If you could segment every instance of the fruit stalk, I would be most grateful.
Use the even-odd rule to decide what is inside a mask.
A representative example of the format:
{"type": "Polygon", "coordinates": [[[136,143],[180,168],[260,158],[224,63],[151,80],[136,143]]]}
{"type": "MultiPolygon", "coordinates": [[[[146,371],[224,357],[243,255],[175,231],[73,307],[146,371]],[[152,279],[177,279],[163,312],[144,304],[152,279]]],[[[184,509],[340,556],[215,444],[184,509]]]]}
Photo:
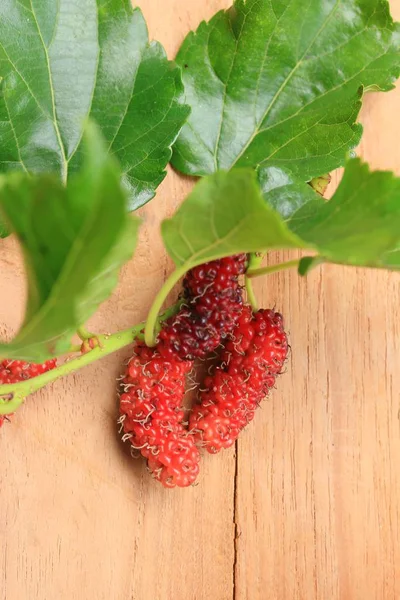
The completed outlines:
{"type": "MultiPolygon", "coordinates": [[[[87,353],[72,359],[59,366],[55,369],[37,377],[20,383],[0,385],[0,415],[7,415],[16,411],[21,405],[27,396],[39,390],[59,378],[66,376],[131,344],[143,332],[145,325],[145,321],[135,326],[120,332],[111,335],[107,334],[98,335],[99,345],[100,346],[87,353]]],[[[158,319],[159,324],[173,315],[180,309],[180,303],[176,303],[162,314],[158,319]]]]}
{"type": "Polygon", "coordinates": [[[296,259],[278,264],[259,268],[249,268],[246,274],[246,278],[249,279],[270,274],[291,268],[297,268],[300,263],[300,259],[296,259]]]}
{"type": "Polygon", "coordinates": [[[183,277],[186,272],[186,268],[184,269],[181,268],[174,271],[169,277],[156,297],[149,312],[145,325],[144,338],[145,342],[148,347],[154,347],[156,344],[156,326],[159,319],[159,314],[168,295],[181,278],[183,277]]]}
{"type": "Polygon", "coordinates": [[[258,302],[256,297],[251,279],[246,275],[249,270],[256,270],[260,265],[266,253],[261,253],[259,254],[255,253],[251,253],[249,256],[248,268],[246,272],[245,283],[246,291],[247,295],[247,299],[253,310],[253,311],[257,311],[259,307],[258,302]]]}

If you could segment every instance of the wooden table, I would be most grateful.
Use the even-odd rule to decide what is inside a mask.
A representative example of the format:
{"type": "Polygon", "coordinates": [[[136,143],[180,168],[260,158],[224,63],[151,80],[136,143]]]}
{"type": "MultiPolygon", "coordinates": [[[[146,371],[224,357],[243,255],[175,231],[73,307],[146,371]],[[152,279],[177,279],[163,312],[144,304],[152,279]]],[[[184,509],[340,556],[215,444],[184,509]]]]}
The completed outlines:
{"type": "MultiPolygon", "coordinates": [[[[119,442],[116,425],[116,379],[128,350],[58,382],[28,401],[25,407],[0,433],[1,479],[0,512],[0,600],[310,600],[394,600],[400,598],[400,275],[383,272],[325,266],[301,280],[294,271],[272,276],[257,285],[265,306],[276,306],[285,314],[293,351],[287,372],[235,449],[204,459],[199,485],[190,489],[167,491],[149,477],[142,461],[132,461],[119,442]]],[[[113,331],[141,320],[171,265],[164,253],[159,234],[159,220],[172,213],[193,184],[170,171],[156,198],[140,212],[145,220],[137,256],[123,271],[119,288],[90,324],[97,330],[113,331]]],[[[400,90],[386,95],[369,95],[362,115],[365,131],[360,153],[376,168],[400,169],[400,90]]],[[[172,58],[186,32],[230,2],[223,0],[141,0],[152,36],[163,43],[172,58]]],[[[16,328],[22,315],[24,291],[21,263],[16,244],[10,239],[0,244],[1,294],[1,336],[16,328]]],[[[394,12],[400,18],[400,1],[392,0],[394,12]]]]}

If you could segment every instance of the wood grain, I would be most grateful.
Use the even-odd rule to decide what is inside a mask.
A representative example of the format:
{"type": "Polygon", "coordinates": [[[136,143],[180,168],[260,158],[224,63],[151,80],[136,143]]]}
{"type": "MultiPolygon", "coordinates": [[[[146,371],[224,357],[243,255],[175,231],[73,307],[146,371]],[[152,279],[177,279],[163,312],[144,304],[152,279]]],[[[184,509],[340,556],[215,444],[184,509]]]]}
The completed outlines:
{"type": "MultiPolygon", "coordinates": [[[[205,458],[199,486],[184,491],[165,491],[150,479],[140,461],[132,461],[118,440],[115,423],[116,407],[115,380],[127,350],[58,383],[32,398],[0,435],[2,466],[0,505],[0,600],[244,600],[397,600],[400,596],[400,422],[400,275],[326,266],[302,280],[293,271],[270,277],[256,286],[264,305],[274,305],[284,312],[291,337],[292,355],[286,374],[238,445],[237,450],[205,458]]],[[[111,331],[141,320],[171,265],[163,251],[158,228],[161,219],[172,213],[193,183],[170,172],[156,199],[141,211],[145,220],[138,255],[123,271],[118,289],[90,325],[99,330],[111,331]]],[[[387,95],[369,95],[362,118],[366,130],[360,152],[377,168],[390,168],[400,173],[400,90],[387,95]]],[[[230,3],[220,0],[141,0],[152,37],[160,40],[172,57],[188,30],[230,3]]],[[[0,335],[10,336],[20,323],[25,295],[20,255],[13,240],[0,244],[1,293],[0,302],[0,335]]],[[[400,2],[395,0],[392,7],[400,18],[400,2]]]]}

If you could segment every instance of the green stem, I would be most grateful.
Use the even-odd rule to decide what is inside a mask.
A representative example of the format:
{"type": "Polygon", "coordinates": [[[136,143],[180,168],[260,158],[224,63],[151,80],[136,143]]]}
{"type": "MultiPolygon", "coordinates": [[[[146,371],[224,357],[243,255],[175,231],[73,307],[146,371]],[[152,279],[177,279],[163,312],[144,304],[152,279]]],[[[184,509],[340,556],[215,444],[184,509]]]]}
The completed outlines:
{"type": "Polygon", "coordinates": [[[251,269],[247,271],[246,276],[248,278],[252,278],[274,273],[285,269],[294,268],[299,266],[300,260],[296,259],[297,260],[293,260],[278,264],[255,269],[251,269]]]}
{"type": "Polygon", "coordinates": [[[148,314],[145,328],[144,339],[147,346],[152,347],[156,345],[156,325],[158,320],[158,316],[167,297],[179,280],[185,275],[187,268],[182,268],[176,269],[170,276],[164,284],[154,301],[148,314]]]}
{"type": "MultiPolygon", "coordinates": [[[[259,305],[258,307],[258,302],[256,297],[251,279],[247,277],[247,273],[246,272],[245,283],[246,289],[248,302],[249,302],[254,312],[258,311],[259,305]]],[[[265,254],[260,254],[252,253],[249,258],[249,262],[247,271],[256,269],[261,263],[265,254]]]]}
{"type": "MultiPolygon", "coordinates": [[[[97,336],[101,345],[86,354],[81,355],[73,359],[68,361],[56,368],[30,380],[14,384],[0,385],[0,415],[5,415],[13,413],[23,402],[26,397],[61,377],[68,375],[131,344],[136,337],[138,337],[145,327],[145,323],[143,322],[135,326],[126,330],[110,335],[105,334],[97,336]]],[[[176,313],[181,303],[177,303],[163,313],[158,320],[160,323],[176,313]]]]}
{"type": "Polygon", "coordinates": [[[77,334],[82,341],[84,342],[89,339],[93,337],[98,337],[88,331],[85,327],[82,326],[77,329],[77,334]]]}
{"type": "Polygon", "coordinates": [[[247,295],[247,299],[252,308],[253,312],[257,312],[259,308],[257,299],[254,290],[252,282],[252,280],[246,276],[245,283],[247,295]]]}
{"type": "Polygon", "coordinates": [[[69,349],[68,354],[77,353],[77,352],[81,352],[81,345],[77,344],[78,345],[71,345],[69,349]]]}

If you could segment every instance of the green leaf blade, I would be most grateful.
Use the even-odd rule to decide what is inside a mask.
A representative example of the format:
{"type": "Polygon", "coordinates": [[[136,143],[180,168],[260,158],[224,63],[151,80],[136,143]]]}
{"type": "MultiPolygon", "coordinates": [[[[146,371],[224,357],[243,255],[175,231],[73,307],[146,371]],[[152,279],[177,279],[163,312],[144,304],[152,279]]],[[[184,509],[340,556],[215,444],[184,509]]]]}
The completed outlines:
{"type": "Polygon", "coordinates": [[[82,129],[88,118],[96,121],[109,145],[109,150],[116,155],[122,167],[130,198],[131,210],[151,200],[163,177],[172,152],[171,147],[190,110],[183,104],[183,88],[179,69],[169,61],[160,45],[149,43],[147,28],[140,9],[133,9],[129,0],[86,0],[73,4],[67,0],[24,0],[20,2],[6,0],[0,7],[0,75],[2,79],[0,99],[0,171],[21,170],[31,173],[53,172],[58,174],[64,182],[82,166],[82,129]]]}
{"type": "Polygon", "coordinates": [[[368,166],[357,159],[348,162],[344,175],[338,189],[331,200],[327,202],[316,201],[304,206],[292,216],[289,226],[299,236],[319,248],[322,255],[331,261],[362,266],[386,266],[382,257],[396,246],[400,239],[400,179],[389,172],[371,172],[368,166]]]}
{"type": "Polygon", "coordinates": [[[71,338],[76,329],[92,315],[100,304],[109,296],[116,284],[119,269],[131,256],[136,244],[139,220],[126,212],[127,198],[120,184],[120,172],[113,159],[108,156],[106,148],[96,129],[89,127],[85,139],[87,160],[81,173],[64,188],[54,176],[45,175],[32,177],[17,173],[2,177],[0,188],[0,212],[9,226],[16,234],[22,247],[28,280],[28,300],[24,322],[18,334],[10,344],[0,344],[0,356],[39,362],[68,351],[71,338]]]}
{"type": "Polygon", "coordinates": [[[369,167],[358,159],[352,159],[347,163],[342,181],[330,201],[326,201],[308,185],[295,178],[291,173],[272,166],[261,171],[259,177],[265,200],[281,215],[289,229],[302,240],[305,245],[313,248],[318,252],[318,256],[310,260],[303,260],[300,267],[301,274],[305,274],[309,269],[323,262],[329,262],[349,265],[395,269],[399,268],[400,226],[400,179],[390,172],[370,171],[369,167]]]}
{"type": "Polygon", "coordinates": [[[290,232],[277,213],[266,204],[262,198],[255,174],[252,170],[238,169],[229,173],[219,172],[200,181],[173,217],[163,222],[162,231],[165,246],[178,268],[189,269],[196,265],[225,256],[243,252],[254,252],[272,248],[285,248],[302,247],[302,241],[290,232]]]}
{"type": "Polygon", "coordinates": [[[283,5],[275,0],[237,0],[231,10],[219,12],[209,23],[202,23],[197,31],[186,38],[177,56],[177,62],[182,67],[187,101],[193,110],[174,147],[173,165],[179,170],[189,175],[203,175],[236,166],[254,167],[281,164],[305,181],[342,165],[349,150],[358,144],[362,129],[355,123],[360,107],[360,88],[390,90],[400,71],[399,28],[392,21],[386,0],[372,0],[362,3],[352,0],[346,2],[313,0],[305,6],[303,0],[290,0],[283,5]]]}
{"type": "Polygon", "coordinates": [[[162,233],[166,249],[178,268],[170,281],[175,282],[188,270],[199,264],[238,253],[262,252],[274,249],[308,249],[312,255],[302,258],[299,263],[299,271],[303,276],[311,269],[325,262],[368,267],[398,269],[400,260],[400,179],[388,172],[371,172],[368,166],[356,158],[347,162],[343,179],[331,200],[327,201],[310,186],[294,176],[292,172],[273,165],[260,169],[258,175],[253,169],[234,169],[228,172],[221,171],[203,178],[196,186],[172,218],[162,222],[162,233]]]}
{"type": "Polygon", "coordinates": [[[384,257],[383,261],[387,268],[394,270],[400,270],[400,243],[395,246],[397,247],[392,250],[391,250],[384,255],[384,257]]]}

